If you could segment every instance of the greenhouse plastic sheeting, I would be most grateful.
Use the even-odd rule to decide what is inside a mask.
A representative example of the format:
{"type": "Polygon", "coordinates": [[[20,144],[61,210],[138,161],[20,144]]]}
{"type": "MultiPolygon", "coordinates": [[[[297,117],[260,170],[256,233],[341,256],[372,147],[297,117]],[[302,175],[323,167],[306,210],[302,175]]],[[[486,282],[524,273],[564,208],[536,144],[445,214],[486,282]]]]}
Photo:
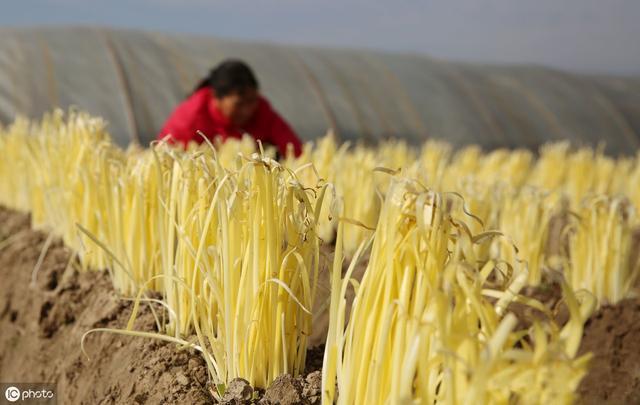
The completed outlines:
{"type": "Polygon", "coordinates": [[[611,153],[634,153],[640,143],[640,78],[579,75],[536,66],[494,66],[451,63],[419,55],[287,46],[148,32],[75,27],[71,28],[22,28],[0,29],[0,122],[8,124],[18,113],[36,118],[55,107],[76,106],[107,119],[112,136],[123,146],[131,142],[146,144],[155,137],[168,115],[212,66],[226,58],[243,58],[256,70],[263,92],[303,138],[308,140],[322,135],[332,127],[342,140],[373,142],[391,137],[401,137],[416,144],[430,138],[444,139],[456,145],[476,143],[488,148],[503,147],[535,147],[547,141],[569,139],[578,144],[605,144],[611,153]]]}

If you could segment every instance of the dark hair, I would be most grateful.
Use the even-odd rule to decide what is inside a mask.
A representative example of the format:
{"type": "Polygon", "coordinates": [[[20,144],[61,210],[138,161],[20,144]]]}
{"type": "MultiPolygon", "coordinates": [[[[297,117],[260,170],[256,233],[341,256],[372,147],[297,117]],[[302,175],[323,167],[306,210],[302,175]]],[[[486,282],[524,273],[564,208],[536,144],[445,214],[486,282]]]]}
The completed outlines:
{"type": "Polygon", "coordinates": [[[206,87],[211,87],[215,93],[216,97],[223,97],[235,91],[242,92],[248,89],[258,89],[259,85],[257,80],[251,68],[243,61],[235,59],[229,59],[224,61],[211,70],[208,76],[199,83],[194,90],[194,92],[206,87]]]}

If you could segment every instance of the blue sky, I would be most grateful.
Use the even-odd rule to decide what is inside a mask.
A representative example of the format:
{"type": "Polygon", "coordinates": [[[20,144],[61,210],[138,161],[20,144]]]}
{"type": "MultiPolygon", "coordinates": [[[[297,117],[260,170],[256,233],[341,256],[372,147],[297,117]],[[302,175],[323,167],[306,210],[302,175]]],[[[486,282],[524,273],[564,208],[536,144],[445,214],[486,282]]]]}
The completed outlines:
{"type": "Polygon", "coordinates": [[[327,0],[321,1],[299,0],[138,0],[4,0],[0,14],[0,26],[79,24],[124,27],[289,43],[370,48],[406,52],[419,52],[446,59],[499,63],[533,63],[578,71],[640,74],[640,0],[452,0],[448,1],[388,0],[327,0]]]}

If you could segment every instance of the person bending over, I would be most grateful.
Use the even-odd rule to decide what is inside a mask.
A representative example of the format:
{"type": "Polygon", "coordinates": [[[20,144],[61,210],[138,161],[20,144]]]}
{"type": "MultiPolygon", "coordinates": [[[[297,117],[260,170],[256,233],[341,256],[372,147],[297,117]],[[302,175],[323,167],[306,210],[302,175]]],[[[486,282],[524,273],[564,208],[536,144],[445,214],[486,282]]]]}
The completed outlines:
{"type": "Polygon", "coordinates": [[[258,81],[250,67],[241,60],[226,60],[213,69],[207,77],[203,79],[188,98],[178,105],[167,120],[157,138],[164,139],[171,143],[182,143],[185,147],[190,141],[201,143],[205,140],[196,131],[200,131],[211,140],[218,135],[223,141],[230,137],[239,138],[246,133],[265,144],[273,144],[281,156],[286,156],[289,147],[297,157],[301,152],[302,146],[300,140],[285,120],[273,109],[268,101],[260,94],[258,81]]]}

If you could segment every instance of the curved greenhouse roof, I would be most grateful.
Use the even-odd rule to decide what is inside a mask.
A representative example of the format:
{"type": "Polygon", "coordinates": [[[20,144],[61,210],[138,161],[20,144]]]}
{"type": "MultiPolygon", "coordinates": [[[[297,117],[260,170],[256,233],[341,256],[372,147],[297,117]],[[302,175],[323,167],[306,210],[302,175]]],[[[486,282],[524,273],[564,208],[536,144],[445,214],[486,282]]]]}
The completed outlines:
{"type": "Polygon", "coordinates": [[[171,110],[215,64],[228,57],[239,57],[249,62],[257,72],[263,90],[274,106],[284,115],[303,138],[310,139],[324,134],[332,126],[341,138],[372,141],[391,136],[399,136],[415,142],[431,137],[444,139],[456,145],[477,143],[489,148],[504,146],[535,147],[543,142],[567,138],[579,143],[606,142],[609,153],[635,151],[640,143],[640,78],[627,78],[579,75],[535,66],[493,66],[451,63],[423,56],[356,50],[339,50],[243,42],[185,35],[169,35],[148,31],[77,28],[32,28],[0,29],[0,121],[7,123],[18,113],[36,117],[53,108],[75,105],[106,118],[115,139],[122,145],[135,141],[145,144],[153,139],[171,110]]]}

